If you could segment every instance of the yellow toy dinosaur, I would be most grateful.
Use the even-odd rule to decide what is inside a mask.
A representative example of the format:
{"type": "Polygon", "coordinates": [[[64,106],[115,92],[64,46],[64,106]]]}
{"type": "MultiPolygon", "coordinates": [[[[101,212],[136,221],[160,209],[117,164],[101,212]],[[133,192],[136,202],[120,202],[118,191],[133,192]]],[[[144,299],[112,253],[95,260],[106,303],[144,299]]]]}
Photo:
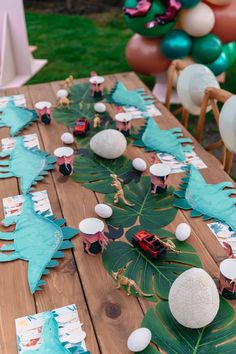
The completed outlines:
{"type": "Polygon", "coordinates": [[[119,178],[118,177],[116,174],[110,174],[111,178],[112,176],[113,181],[111,185],[113,188],[114,186],[117,191],[115,194],[114,199],[114,203],[117,204],[118,204],[120,199],[127,205],[129,206],[133,206],[135,204],[132,204],[125,198],[123,188],[121,182],[123,182],[123,180],[119,178]]]}

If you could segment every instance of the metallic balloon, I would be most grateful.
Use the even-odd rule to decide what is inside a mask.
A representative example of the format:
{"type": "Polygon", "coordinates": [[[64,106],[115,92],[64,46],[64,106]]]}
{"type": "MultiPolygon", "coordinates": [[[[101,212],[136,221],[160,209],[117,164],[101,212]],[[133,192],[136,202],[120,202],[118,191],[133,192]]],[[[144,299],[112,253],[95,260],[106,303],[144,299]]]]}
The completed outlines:
{"type": "Polygon", "coordinates": [[[192,40],[190,36],[188,34],[181,30],[175,29],[177,30],[172,30],[166,35],[164,37],[161,42],[161,49],[163,53],[168,59],[172,59],[183,58],[189,55],[191,50],[192,44],[192,40]]]}
{"type": "Polygon", "coordinates": [[[220,38],[223,43],[228,43],[232,42],[236,40],[236,0],[232,0],[230,4],[223,6],[216,6],[212,5],[211,7],[215,15],[215,24],[213,28],[212,33],[216,35],[220,38]]]}
{"type": "Polygon", "coordinates": [[[192,8],[198,4],[201,0],[179,0],[181,3],[182,4],[182,8],[187,9],[188,9],[192,8]]]}
{"type": "Polygon", "coordinates": [[[211,4],[213,4],[219,6],[223,6],[231,3],[233,1],[231,0],[207,0],[205,1],[211,4]]]}
{"type": "Polygon", "coordinates": [[[225,53],[222,50],[222,52],[218,58],[216,60],[209,64],[207,64],[207,67],[217,76],[226,71],[227,70],[229,66],[229,62],[225,53]]]}
{"type": "Polygon", "coordinates": [[[236,58],[236,42],[233,42],[223,45],[223,50],[227,57],[229,65],[229,67],[235,62],[236,58]]]}
{"type": "Polygon", "coordinates": [[[130,40],[127,45],[126,50],[126,58],[128,63],[134,71],[136,71],[141,74],[146,75],[155,75],[162,72],[166,71],[170,63],[170,62],[162,53],[160,47],[160,39],[156,38],[157,39],[146,38],[136,33],[130,40]]]}
{"type": "Polygon", "coordinates": [[[125,19],[129,28],[130,28],[135,32],[147,37],[159,37],[167,33],[174,25],[176,21],[178,13],[181,8],[181,3],[177,0],[126,0],[125,2],[124,9],[125,19]]]}
{"type": "Polygon", "coordinates": [[[201,37],[193,39],[192,55],[195,61],[198,62],[205,64],[210,63],[217,59],[221,53],[222,51],[222,44],[220,40],[217,36],[210,34],[207,35],[202,37],[201,37]]]}
{"type": "Polygon", "coordinates": [[[182,27],[182,29],[188,33],[190,35],[194,37],[201,37],[211,32],[211,31],[214,26],[215,22],[215,18],[214,13],[210,6],[202,2],[198,4],[198,5],[191,9],[187,10],[182,10],[180,14],[180,23],[182,27]]]}

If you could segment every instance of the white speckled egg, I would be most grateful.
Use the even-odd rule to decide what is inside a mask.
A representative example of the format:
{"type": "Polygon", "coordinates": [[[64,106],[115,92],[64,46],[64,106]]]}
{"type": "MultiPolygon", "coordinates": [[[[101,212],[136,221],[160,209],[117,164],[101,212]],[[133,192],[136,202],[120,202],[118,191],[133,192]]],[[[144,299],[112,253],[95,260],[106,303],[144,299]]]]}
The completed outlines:
{"type": "Polygon", "coordinates": [[[68,95],[68,91],[65,89],[61,89],[57,91],[56,95],[58,99],[65,97],[69,96],[68,95]]]}
{"type": "Polygon", "coordinates": [[[127,142],[123,134],[120,132],[114,129],[108,129],[100,132],[94,135],[90,141],[90,147],[93,152],[99,156],[106,159],[115,159],[121,156],[125,151],[127,146],[127,142]]]}
{"type": "Polygon", "coordinates": [[[94,110],[98,113],[104,113],[106,110],[106,105],[104,103],[98,102],[94,104],[94,110]]]}
{"type": "Polygon", "coordinates": [[[146,164],[145,160],[144,160],[141,158],[135,158],[132,162],[133,167],[138,171],[144,172],[147,168],[147,164],[146,164]]]}
{"type": "Polygon", "coordinates": [[[168,301],[170,310],[175,319],[182,325],[188,328],[197,329],[206,326],[212,322],[217,314],[219,309],[219,295],[218,290],[213,280],[205,270],[198,268],[192,268],[182,273],[176,280],[175,280],[170,289],[168,301]]]}
{"type": "Polygon", "coordinates": [[[129,337],[127,343],[128,349],[133,352],[139,352],[143,350],[150,344],[152,336],[151,331],[147,328],[139,328],[132,332],[129,337]]]}
{"type": "Polygon", "coordinates": [[[72,134],[68,132],[64,133],[61,135],[61,141],[66,144],[72,144],[74,142],[74,138],[72,134]]]}
{"type": "Polygon", "coordinates": [[[175,235],[177,239],[177,240],[181,241],[185,241],[186,240],[190,237],[191,233],[191,227],[186,223],[180,223],[177,227],[175,231],[175,235]]]}
{"type": "Polygon", "coordinates": [[[96,214],[102,218],[109,218],[111,217],[113,212],[111,207],[105,204],[101,203],[102,204],[98,204],[95,206],[95,210],[96,214]]]}

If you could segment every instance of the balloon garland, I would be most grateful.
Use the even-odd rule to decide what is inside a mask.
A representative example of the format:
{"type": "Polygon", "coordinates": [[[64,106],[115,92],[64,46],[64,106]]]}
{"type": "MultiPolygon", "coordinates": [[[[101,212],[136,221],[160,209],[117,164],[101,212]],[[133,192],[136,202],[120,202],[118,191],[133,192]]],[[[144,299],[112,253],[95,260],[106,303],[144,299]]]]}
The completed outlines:
{"type": "Polygon", "coordinates": [[[147,75],[155,75],[166,70],[171,60],[183,58],[192,57],[195,62],[208,66],[217,76],[225,71],[232,65],[236,58],[236,28],[235,24],[236,18],[236,0],[130,0],[126,0],[124,7],[124,14],[128,27],[132,29],[136,34],[130,39],[126,49],[126,57],[129,64],[134,70],[147,75]]]}

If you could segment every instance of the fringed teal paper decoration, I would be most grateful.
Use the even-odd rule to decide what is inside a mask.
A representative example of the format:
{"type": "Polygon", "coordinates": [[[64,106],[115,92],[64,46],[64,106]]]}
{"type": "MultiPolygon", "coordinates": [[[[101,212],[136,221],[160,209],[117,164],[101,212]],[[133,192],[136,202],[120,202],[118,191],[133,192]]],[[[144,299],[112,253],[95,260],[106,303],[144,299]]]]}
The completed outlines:
{"type": "Polygon", "coordinates": [[[72,352],[68,349],[66,349],[59,339],[59,331],[58,324],[54,317],[52,313],[51,313],[46,321],[43,326],[42,331],[41,340],[41,344],[39,349],[35,350],[24,351],[23,354],[53,354],[51,353],[60,354],[71,354],[72,352]]]}
{"type": "Polygon", "coordinates": [[[144,89],[129,90],[119,81],[117,81],[114,88],[110,92],[107,97],[107,102],[117,104],[115,105],[122,106],[131,107],[135,107],[141,111],[144,112],[147,110],[147,106],[153,103],[153,97],[151,96],[146,95],[144,89]]]}
{"type": "Polygon", "coordinates": [[[153,119],[149,117],[147,124],[141,127],[138,134],[134,135],[134,146],[144,147],[146,151],[153,151],[165,153],[168,153],[174,156],[178,161],[184,162],[186,158],[184,154],[186,152],[192,152],[192,146],[190,145],[183,146],[182,143],[192,143],[192,140],[188,138],[183,138],[183,133],[181,132],[181,128],[173,128],[169,130],[161,130],[158,125],[153,119]]]}
{"type": "Polygon", "coordinates": [[[25,260],[29,262],[28,267],[28,281],[31,293],[41,289],[41,286],[45,284],[45,281],[41,280],[41,276],[49,274],[49,269],[57,266],[58,264],[57,258],[63,258],[64,254],[61,250],[71,249],[73,245],[69,240],[77,234],[78,234],[78,230],[62,226],[66,223],[64,219],[56,219],[55,216],[46,217],[35,212],[31,196],[29,193],[28,195],[24,195],[24,200],[21,214],[18,216],[7,217],[1,222],[7,227],[15,224],[17,228],[12,232],[0,232],[0,239],[9,241],[13,239],[13,243],[3,244],[0,248],[0,262],[4,262],[13,261],[19,259],[25,260]],[[6,251],[14,251],[10,253],[3,253],[6,251]]]}
{"type": "Polygon", "coordinates": [[[236,194],[236,190],[233,189],[233,184],[230,182],[225,182],[217,184],[207,184],[198,170],[191,164],[189,172],[185,178],[182,178],[182,183],[180,186],[181,190],[175,192],[178,198],[174,202],[174,206],[186,210],[193,209],[190,214],[191,217],[198,217],[203,216],[203,220],[209,220],[213,218],[217,221],[221,221],[231,227],[234,232],[236,232],[236,215],[235,198],[230,198],[230,195],[236,194]],[[226,187],[231,189],[223,189],[226,187]]]}
{"type": "Polygon", "coordinates": [[[25,108],[19,107],[16,106],[13,100],[9,100],[6,106],[0,109],[0,113],[1,111],[2,113],[0,116],[0,127],[9,127],[10,129],[10,135],[12,136],[16,136],[19,132],[38,119],[36,112],[34,110],[30,110],[25,108]]]}
{"type": "Polygon", "coordinates": [[[32,185],[35,185],[39,181],[43,180],[48,170],[54,169],[54,165],[56,161],[56,158],[52,156],[48,156],[48,152],[43,152],[37,148],[31,149],[24,147],[24,137],[16,137],[15,140],[15,144],[13,150],[5,150],[0,153],[0,157],[4,157],[9,156],[9,160],[0,160],[0,166],[5,166],[0,168],[0,178],[18,177],[20,180],[20,188],[23,193],[28,193],[32,185]]]}

